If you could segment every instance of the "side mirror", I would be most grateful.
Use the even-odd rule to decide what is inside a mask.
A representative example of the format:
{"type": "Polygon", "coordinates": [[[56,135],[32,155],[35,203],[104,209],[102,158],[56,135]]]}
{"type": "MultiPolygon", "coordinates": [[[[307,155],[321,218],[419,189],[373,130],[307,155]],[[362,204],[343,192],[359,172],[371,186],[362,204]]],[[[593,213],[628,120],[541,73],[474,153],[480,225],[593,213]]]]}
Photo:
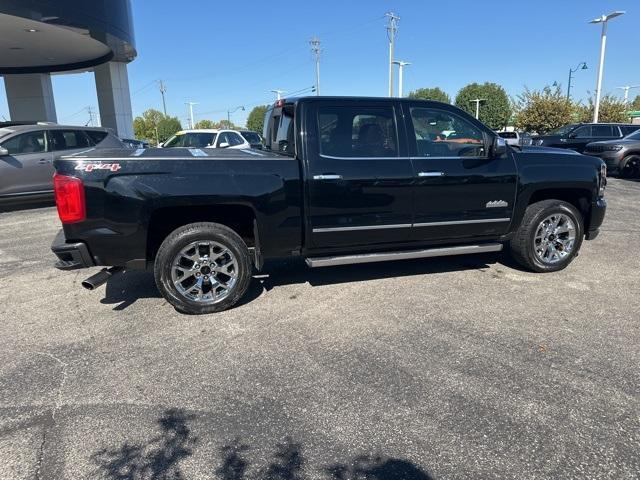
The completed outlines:
{"type": "Polygon", "coordinates": [[[218,147],[219,148],[228,148],[230,146],[228,142],[221,142],[218,147]]]}
{"type": "Polygon", "coordinates": [[[499,136],[495,136],[493,142],[491,149],[493,151],[491,152],[493,157],[497,157],[501,156],[506,153],[507,147],[506,140],[499,136]]]}
{"type": "Polygon", "coordinates": [[[4,147],[0,147],[0,156],[7,156],[9,155],[9,151],[5,148],[4,147]]]}
{"type": "Polygon", "coordinates": [[[157,148],[163,148],[164,144],[165,143],[162,142],[158,143],[157,148]]]}
{"type": "Polygon", "coordinates": [[[577,138],[577,134],[575,133],[570,133],[568,136],[569,139],[573,139],[577,138]]]}

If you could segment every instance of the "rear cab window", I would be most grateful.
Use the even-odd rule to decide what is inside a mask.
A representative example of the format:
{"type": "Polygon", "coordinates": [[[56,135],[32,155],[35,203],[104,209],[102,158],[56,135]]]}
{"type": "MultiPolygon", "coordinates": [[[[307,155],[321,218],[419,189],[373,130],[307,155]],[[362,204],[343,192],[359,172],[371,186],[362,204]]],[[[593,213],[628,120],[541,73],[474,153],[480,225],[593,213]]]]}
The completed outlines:
{"type": "Polygon", "coordinates": [[[282,103],[278,104],[267,110],[265,116],[264,139],[266,149],[282,154],[290,156],[295,156],[295,123],[294,119],[295,103],[282,103]]]}

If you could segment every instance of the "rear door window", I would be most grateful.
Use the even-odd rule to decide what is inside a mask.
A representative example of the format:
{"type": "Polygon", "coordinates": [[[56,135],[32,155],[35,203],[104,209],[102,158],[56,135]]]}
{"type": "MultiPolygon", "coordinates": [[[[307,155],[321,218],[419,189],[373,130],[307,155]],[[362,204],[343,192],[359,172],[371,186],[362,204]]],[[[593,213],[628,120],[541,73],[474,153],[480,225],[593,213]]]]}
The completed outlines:
{"type": "Polygon", "coordinates": [[[57,151],[84,148],[92,146],[88,137],[80,130],[50,130],[48,133],[51,140],[52,150],[57,151]]]}
{"type": "Polygon", "coordinates": [[[329,157],[360,158],[372,157],[378,158],[398,157],[398,144],[395,121],[394,111],[392,107],[343,106],[321,106],[318,111],[318,127],[320,142],[320,154],[329,157]]]}

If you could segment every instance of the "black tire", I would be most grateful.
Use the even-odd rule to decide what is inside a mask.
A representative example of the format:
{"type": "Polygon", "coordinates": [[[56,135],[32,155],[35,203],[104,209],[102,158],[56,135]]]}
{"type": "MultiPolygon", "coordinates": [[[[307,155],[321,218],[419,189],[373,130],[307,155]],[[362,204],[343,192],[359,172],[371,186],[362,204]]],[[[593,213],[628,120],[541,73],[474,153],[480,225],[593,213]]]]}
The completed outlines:
{"type": "Polygon", "coordinates": [[[627,179],[632,178],[636,176],[640,173],[640,155],[629,155],[622,160],[618,169],[619,177],[627,179]]]}
{"type": "Polygon", "coordinates": [[[563,269],[577,256],[583,240],[584,233],[583,218],[574,206],[566,202],[558,200],[545,200],[529,205],[526,210],[524,217],[520,226],[511,240],[509,245],[512,256],[520,265],[534,272],[555,272],[563,269]],[[534,245],[536,233],[541,223],[549,216],[558,213],[568,215],[575,225],[575,238],[572,251],[560,260],[552,264],[541,261],[536,254],[534,245]]]}
{"type": "Polygon", "coordinates": [[[194,314],[204,314],[222,311],[230,308],[236,304],[246,292],[252,277],[252,264],[249,252],[245,243],[239,235],[228,227],[220,224],[203,222],[188,224],[177,229],[167,236],[161,245],[155,258],[154,269],[155,278],[158,289],[165,299],[177,310],[183,313],[194,314]],[[233,287],[228,289],[228,295],[217,303],[203,303],[190,299],[179,291],[172,280],[172,270],[175,257],[192,242],[209,241],[223,246],[230,251],[235,258],[237,265],[236,279],[233,287]]]}

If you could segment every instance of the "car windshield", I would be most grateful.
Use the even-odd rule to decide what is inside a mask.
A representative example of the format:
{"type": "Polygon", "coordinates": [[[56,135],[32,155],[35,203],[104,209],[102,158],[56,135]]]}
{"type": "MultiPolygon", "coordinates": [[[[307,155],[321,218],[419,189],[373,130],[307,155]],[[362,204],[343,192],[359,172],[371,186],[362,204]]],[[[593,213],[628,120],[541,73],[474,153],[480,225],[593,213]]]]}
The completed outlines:
{"type": "Polygon", "coordinates": [[[251,144],[257,144],[261,143],[261,138],[257,133],[249,131],[245,131],[247,132],[241,132],[241,135],[251,144]]]}
{"type": "Polygon", "coordinates": [[[569,133],[571,131],[579,125],[577,124],[569,124],[571,125],[566,125],[555,129],[548,132],[548,135],[565,135],[569,133]]]}
{"type": "Polygon", "coordinates": [[[516,132],[499,132],[498,135],[503,138],[508,139],[513,139],[517,138],[517,136],[516,132]]]}
{"type": "Polygon", "coordinates": [[[626,136],[625,139],[632,140],[640,140],[640,130],[636,130],[636,131],[626,136]]]}

